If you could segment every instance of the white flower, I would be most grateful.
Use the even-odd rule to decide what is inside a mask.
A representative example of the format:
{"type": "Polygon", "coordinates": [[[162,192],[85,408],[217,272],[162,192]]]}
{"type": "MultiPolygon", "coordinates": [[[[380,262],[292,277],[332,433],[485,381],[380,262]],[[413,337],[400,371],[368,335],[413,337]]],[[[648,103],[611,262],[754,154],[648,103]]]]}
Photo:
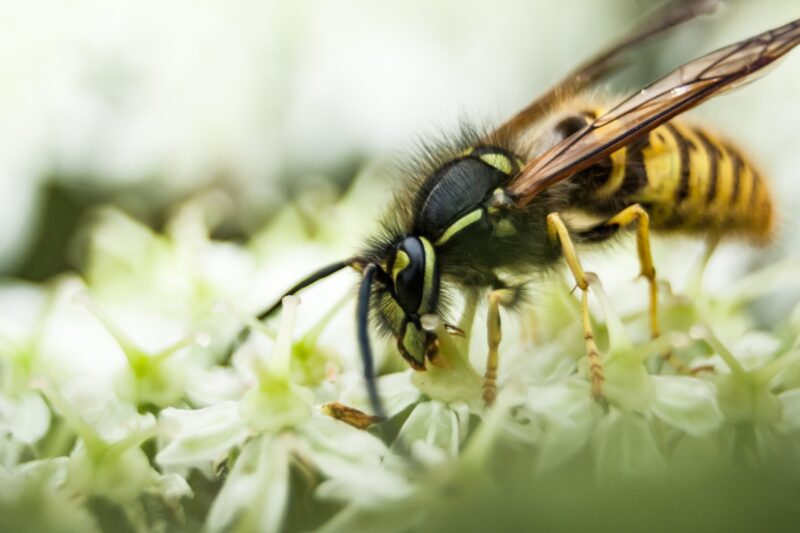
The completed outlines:
{"type": "Polygon", "coordinates": [[[523,434],[517,438],[537,447],[536,469],[542,471],[552,470],[560,466],[585,446],[600,415],[601,407],[591,400],[588,383],[584,380],[573,377],[561,382],[535,386],[528,390],[524,409],[517,412],[510,427],[523,434]]]}
{"type": "Polygon", "coordinates": [[[0,531],[38,531],[52,533],[70,533],[79,531],[88,533],[101,532],[95,517],[73,497],[61,490],[53,480],[59,478],[64,466],[56,458],[41,462],[28,463],[27,468],[20,468],[7,471],[0,465],[0,531]]]}
{"type": "Polygon", "coordinates": [[[231,400],[200,409],[185,409],[167,408],[160,412],[159,419],[159,452],[156,457],[157,463],[166,469],[188,475],[188,468],[197,468],[210,477],[214,463],[227,456],[228,452],[243,443],[248,434],[248,430],[240,417],[238,404],[231,400]]]}
{"type": "Polygon", "coordinates": [[[600,420],[593,436],[592,446],[598,476],[604,479],[613,478],[617,476],[637,478],[648,477],[659,474],[666,468],[667,462],[660,449],[657,435],[653,427],[646,418],[637,413],[625,412],[612,408],[608,414],[600,420]]]}
{"type": "Polygon", "coordinates": [[[169,488],[168,498],[173,498],[191,494],[190,488],[186,485],[176,492],[174,482],[166,483],[160,482],[161,474],[152,468],[146,455],[140,445],[156,434],[155,418],[151,415],[127,417],[123,424],[112,424],[101,433],[87,422],[85,418],[68,403],[53,385],[41,380],[36,385],[64,418],[69,428],[77,434],[79,440],[65,465],[66,471],[65,484],[68,489],[83,498],[94,497],[105,498],[116,504],[126,505],[137,499],[145,492],[154,488],[169,488]]]}
{"type": "Polygon", "coordinates": [[[330,497],[330,489],[335,486],[338,499],[346,492],[353,499],[364,498],[357,493],[364,488],[360,482],[368,473],[376,475],[377,482],[372,497],[379,493],[379,488],[400,487],[407,491],[400,479],[379,471],[385,458],[390,452],[380,439],[323,415],[314,404],[313,390],[292,382],[294,359],[292,336],[299,300],[288,296],[283,303],[283,319],[269,357],[253,349],[252,343],[242,347],[233,357],[242,382],[251,384],[238,401],[229,401],[198,409],[164,409],[160,417],[162,431],[159,438],[160,451],[155,460],[165,468],[186,474],[189,468],[198,468],[210,477],[215,466],[224,463],[229,471],[207,518],[206,525],[211,531],[232,529],[241,530],[277,531],[281,526],[286,509],[290,480],[290,467],[294,462],[328,477],[320,489],[320,497],[330,497]]]}
{"type": "Polygon", "coordinates": [[[0,435],[7,432],[20,443],[33,444],[44,436],[50,425],[50,412],[46,404],[37,392],[27,392],[15,398],[5,398],[0,395],[0,435]]]}
{"type": "Polygon", "coordinates": [[[718,405],[716,387],[710,382],[686,376],[659,376],[654,379],[656,389],[651,407],[653,414],[670,426],[696,437],[702,437],[707,435],[718,428],[723,423],[723,416],[718,405]]]}
{"type": "Polygon", "coordinates": [[[411,412],[401,428],[394,442],[393,447],[401,452],[408,450],[413,458],[424,464],[433,464],[455,459],[458,455],[467,436],[470,422],[470,409],[464,402],[455,402],[447,404],[436,400],[419,403],[411,412]]]}
{"type": "MultiPolygon", "coordinates": [[[[535,293],[536,308],[518,313],[504,311],[497,400],[493,407],[484,406],[482,368],[486,352],[484,316],[475,302],[462,302],[461,337],[448,334],[438,319],[423,318],[440,340],[440,356],[425,373],[402,369],[376,378],[389,419],[381,422],[364,415],[365,431],[329,416],[329,401],[370,412],[352,319],[348,313],[352,272],[310,290],[284,300],[278,327],[260,323],[250,314],[291,281],[268,254],[280,243],[302,235],[288,210],[250,249],[209,239],[204,199],[189,202],[168,225],[168,236],[156,234],[117,212],[106,211],[96,229],[85,284],[75,277],[63,277],[46,290],[16,287],[0,289],[0,465],[13,490],[38,490],[42,500],[57,507],[66,499],[77,516],[89,516],[86,504],[100,497],[128,520],[130,526],[141,531],[180,525],[184,497],[213,502],[207,511],[192,507],[191,521],[214,531],[302,529],[388,531],[434,524],[459,504],[482,491],[500,497],[513,487],[539,496],[556,480],[568,487],[572,476],[610,486],[646,479],[656,484],[681,470],[705,472],[701,465],[774,465],[800,458],[800,341],[795,327],[799,311],[771,330],[756,330],[753,318],[740,307],[757,292],[740,288],[736,296],[672,295],[662,287],[663,337],[647,341],[646,312],[632,311],[620,318],[617,307],[639,310],[633,298],[611,302],[598,282],[591,285],[591,315],[604,367],[603,402],[591,398],[577,297],[564,282],[550,281],[535,293]],[[659,355],[666,349],[692,367],[711,364],[714,371],[679,376],[659,355]],[[250,339],[225,360],[221,357],[243,321],[252,331],[250,339]],[[169,511],[163,516],[149,509],[154,499],[169,511]],[[302,517],[286,511],[300,505],[312,511],[302,517]],[[19,482],[24,474],[43,483],[19,482]],[[269,277],[254,267],[266,263],[269,277]],[[226,280],[227,265],[235,280],[226,280]]],[[[335,231],[324,230],[314,257],[338,246],[335,231]]],[[[376,342],[377,368],[403,368],[380,362],[395,353],[376,342]]]]}

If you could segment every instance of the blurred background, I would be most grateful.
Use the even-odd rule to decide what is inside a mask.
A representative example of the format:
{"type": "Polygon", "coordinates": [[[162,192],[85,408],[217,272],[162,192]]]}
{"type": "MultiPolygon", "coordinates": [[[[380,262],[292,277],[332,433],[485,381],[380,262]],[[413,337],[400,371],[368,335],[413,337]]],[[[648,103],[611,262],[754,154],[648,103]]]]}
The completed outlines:
{"type": "MultiPolygon", "coordinates": [[[[158,230],[177,201],[209,188],[225,192],[229,208],[221,214],[215,237],[244,240],[269,221],[280,206],[309,192],[336,198],[365,165],[411,151],[417,139],[470,119],[482,123],[500,122],[586,57],[616,37],[661,2],[646,0],[574,0],[567,2],[521,0],[380,2],[357,0],[110,2],[103,0],[36,0],[0,3],[0,275],[39,281],[66,269],[80,268],[80,229],[95,206],[112,203],[158,230]]],[[[757,260],[765,262],[800,250],[798,125],[800,121],[800,53],[796,52],[761,81],[703,106],[692,114],[726,132],[753,155],[773,181],[783,214],[781,241],[757,260]]],[[[729,1],[716,15],[698,20],[643,48],[632,66],[610,83],[612,91],[636,89],[688,59],[800,16],[797,0],[729,1]]]]}
{"type": "MultiPolygon", "coordinates": [[[[4,358],[0,376],[35,400],[27,407],[6,409],[22,427],[54,445],[52,455],[59,462],[65,426],[56,421],[53,439],[41,435],[50,425],[51,410],[29,386],[29,377],[41,371],[55,380],[83,414],[104,421],[105,410],[190,404],[190,414],[242,397],[245,383],[222,356],[242,322],[237,312],[257,310],[305,272],[351,253],[382,211],[395,185],[391,168],[423,140],[453,130],[465,119],[483,125],[501,122],[661,4],[662,0],[402,0],[242,0],[235,2],[192,1],[28,0],[0,3],[0,305],[8,339],[22,339],[19,358],[4,358]],[[184,337],[198,344],[172,359],[154,358],[153,369],[130,381],[132,343],[114,338],[115,322],[147,352],[157,353],[184,337]],[[71,276],[40,285],[63,271],[80,271],[91,298],[73,299],[87,290],[71,276]],[[206,227],[217,241],[207,247],[206,227]]],[[[613,531],[686,530],[724,515],[728,531],[754,531],[771,520],[796,524],[794,516],[780,515],[776,508],[796,509],[796,469],[785,468],[786,483],[771,470],[763,477],[682,478],[684,469],[659,493],[624,484],[598,498],[588,453],[574,462],[575,471],[544,479],[527,476],[538,459],[516,444],[494,455],[508,463],[507,490],[497,492],[482,472],[480,482],[423,502],[442,510],[432,530],[476,528],[474,508],[494,522],[504,505],[509,523],[529,524],[532,508],[542,524],[563,524],[565,516],[584,529],[602,530],[603,515],[613,531]]],[[[690,114],[741,144],[770,179],[781,214],[781,232],[775,245],[762,251],[731,243],[716,253],[705,281],[722,292],[746,272],[787,259],[800,266],[800,50],[795,50],[763,79],[704,105],[690,114]]],[[[798,0],[729,0],[715,15],[696,20],[638,50],[630,67],[610,81],[607,89],[623,96],[699,55],[800,17],[798,0]]],[[[353,273],[344,273],[303,293],[309,303],[298,318],[300,374],[329,396],[328,370],[343,369],[337,387],[362,391],[354,335],[352,302],[330,305],[353,286],[353,273]],[[333,318],[330,309],[352,307],[333,318]],[[317,344],[318,324],[327,328],[317,344]]],[[[778,291],[751,290],[758,302],[721,322],[721,336],[747,358],[761,363],[795,342],[798,319],[785,320],[800,298],[797,268],[784,270],[794,287],[767,268],[755,280],[778,291]]],[[[584,263],[598,274],[636,342],[646,337],[644,285],[626,291],[639,269],[632,240],[619,247],[625,253],[593,256],[584,263]]],[[[662,282],[680,280],[701,252],[701,245],[659,238],[653,252],[662,282]]],[[[191,520],[201,520],[221,485],[192,478],[191,520]]],[[[558,322],[567,314],[553,297],[540,306],[543,330],[568,331],[558,322]]],[[[800,423],[796,373],[788,375],[790,433],[795,439],[800,423]]],[[[608,438],[609,456],[647,461],[650,443],[629,449],[608,438]]],[[[516,356],[523,371],[544,369],[524,345],[516,356]]],[[[503,322],[508,339],[525,330],[521,320],[503,322]]],[[[308,520],[302,497],[287,522],[308,520]]],[[[387,357],[383,373],[406,368],[400,357],[387,357]]],[[[565,342],[564,352],[584,353],[580,338],[569,333],[579,348],[565,342]]],[[[589,409],[564,410],[569,430],[575,411],[592,417],[589,409]]],[[[658,431],[672,451],[674,433],[658,431]]],[[[234,499],[268,494],[248,489],[234,499]]],[[[17,508],[27,527],[29,507],[17,508]]],[[[687,307],[677,303],[674,324],[687,307]]],[[[723,301],[713,317],[730,312],[723,301]]],[[[323,518],[335,508],[314,507],[323,518]]],[[[486,346],[479,331],[471,342],[486,346]]],[[[6,382],[0,392],[15,399],[6,382]]],[[[720,442],[737,441],[721,431],[720,442]]],[[[297,494],[312,495],[302,482],[297,494]]]]}

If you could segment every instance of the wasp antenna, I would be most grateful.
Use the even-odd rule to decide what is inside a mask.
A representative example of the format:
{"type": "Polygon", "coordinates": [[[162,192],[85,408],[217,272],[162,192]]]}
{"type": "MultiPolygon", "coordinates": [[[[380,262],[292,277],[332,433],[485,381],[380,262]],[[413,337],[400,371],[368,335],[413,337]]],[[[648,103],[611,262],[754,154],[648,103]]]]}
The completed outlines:
{"type": "MultiPolygon", "coordinates": [[[[283,298],[294,294],[314,283],[339,271],[348,266],[360,270],[365,263],[364,259],[356,257],[352,257],[326,266],[314,272],[300,281],[279,297],[275,303],[257,316],[257,320],[264,320],[274,313],[282,304],[283,298]]],[[[229,361],[235,350],[248,339],[251,329],[247,327],[243,327],[238,333],[226,351],[222,361],[224,365],[229,361]]]]}
{"type": "Polygon", "coordinates": [[[364,267],[362,280],[359,291],[357,306],[357,333],[363,367],[363,371],[369,399],[374,415],[384,418],[384,413],[378,392],[375,378],[373,357],[369,337],[368,327],[369,311],[369,302],[371,295],[372,285],[377,268],[377,264],[371,263],[364,267]]]}
{"type": "Polygon", "coordinates": [[[274,304],[258,315],[258,320],[264,320],[281,307],[283,298],[294,294],[314,283],[331,275],[347,267],[359,268],[364,262],[362,258],[349,258],[326,266],[314,272],[298,282],[278,298],[274,304]]]}

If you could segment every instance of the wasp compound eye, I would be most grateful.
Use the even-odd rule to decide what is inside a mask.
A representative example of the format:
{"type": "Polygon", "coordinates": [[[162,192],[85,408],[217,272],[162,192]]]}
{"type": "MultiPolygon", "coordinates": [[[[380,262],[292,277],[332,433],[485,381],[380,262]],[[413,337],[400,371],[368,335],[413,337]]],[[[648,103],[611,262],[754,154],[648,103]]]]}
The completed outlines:
{"type": "Polygon", "coordinates": [[[438,277],[436,269],[436,257],[433,247],[428,240],[422,237],[411,236],[403,239],[397,246],[390,268],[390,273],[394,289],[394,296],[407,315],[416,316],[430,312],[435,305],[435,301],[438,284],[438,277]]]}

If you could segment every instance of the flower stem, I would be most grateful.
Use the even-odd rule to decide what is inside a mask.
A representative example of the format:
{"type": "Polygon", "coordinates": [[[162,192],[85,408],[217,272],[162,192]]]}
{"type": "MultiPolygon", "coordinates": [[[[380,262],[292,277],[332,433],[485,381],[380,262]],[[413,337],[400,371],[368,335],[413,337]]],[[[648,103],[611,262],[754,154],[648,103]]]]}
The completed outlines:
{"type": "Polygon", "coordinates": [[[756,371],[759,380],[764,383],[768,382],[781,371],[797,364],[800,359],[800,351],[795,350],[783,354],[756,371]]]}
{"type": "Polygon", "coordinates": [[[699,337],[706,341],[712,348],[723,360],[728,366],[732,372],[740,378],[746,378],[748,373],[741,364],[735,357],[714,333],[710,327],[705,323],[700,326],[701,331],[699,337]]]}
{"type": "Polygon", "coordinates": [[[68,426],[81,438],[90,454],[94,455],[98,455],[107,448],[108,444],[99,434],[96,430],[86,423],[83,419],[52,384],[43,378],[35,378],[31,384],[31,388],[38,391],[60,412],[68,426]]]}

